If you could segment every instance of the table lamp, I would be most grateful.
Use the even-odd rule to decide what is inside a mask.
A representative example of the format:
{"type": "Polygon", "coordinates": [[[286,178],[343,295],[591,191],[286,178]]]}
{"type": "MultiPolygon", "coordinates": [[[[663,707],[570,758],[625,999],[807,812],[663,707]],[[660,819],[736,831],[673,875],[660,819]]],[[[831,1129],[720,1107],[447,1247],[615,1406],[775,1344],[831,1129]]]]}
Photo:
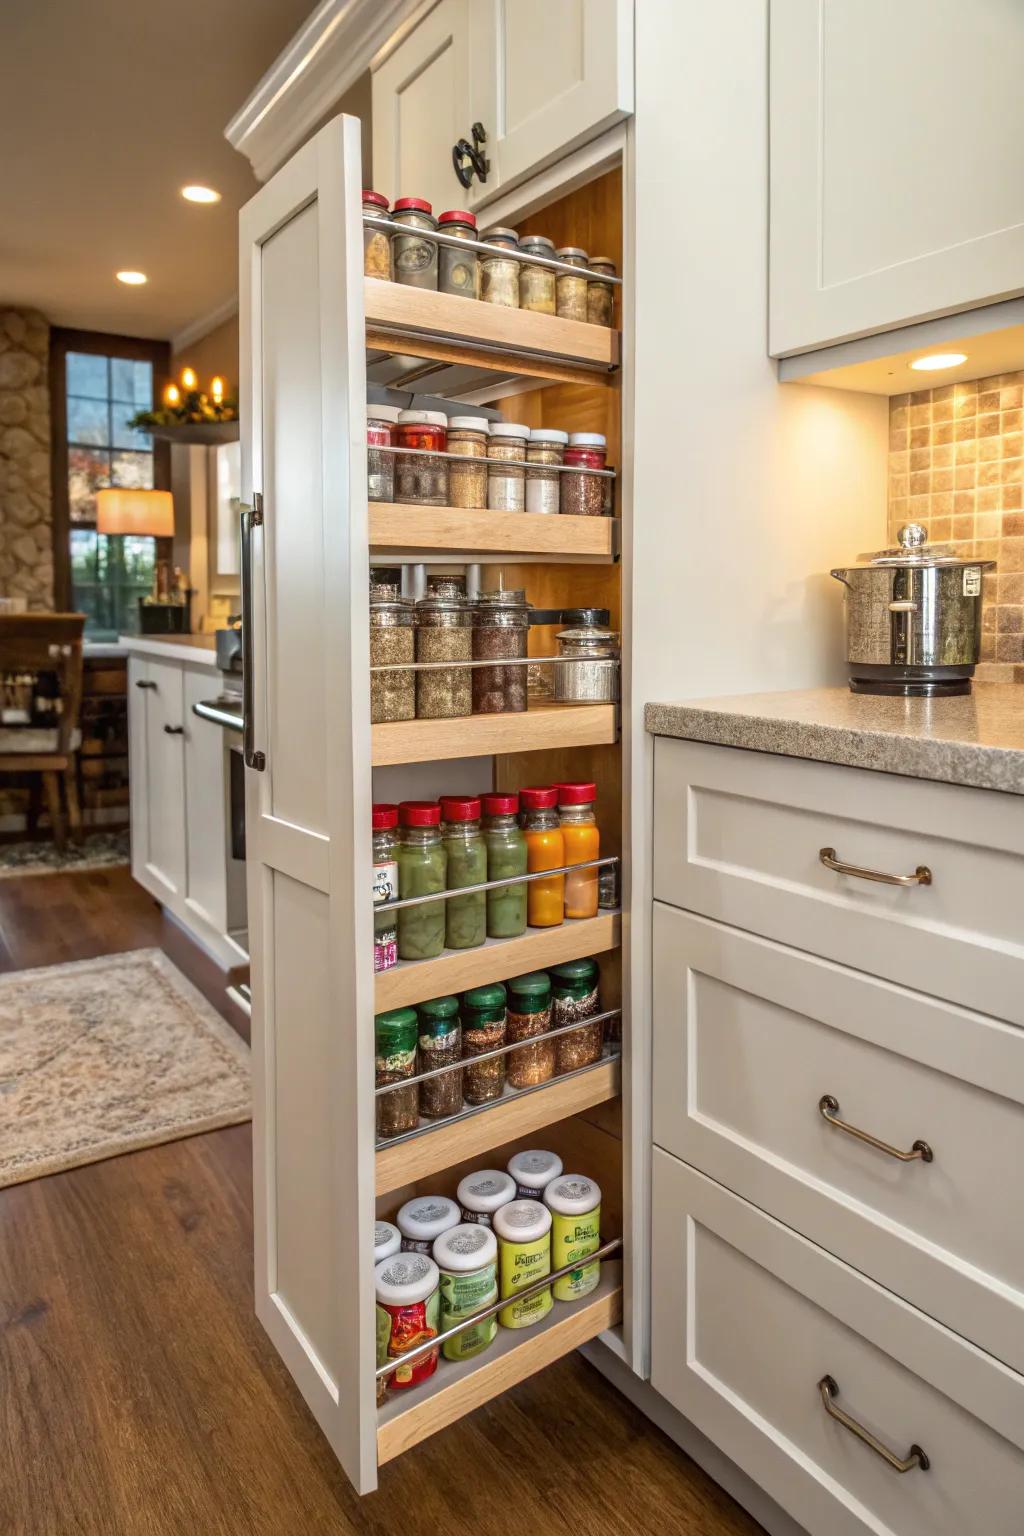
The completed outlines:
{"type": "MultiPolygon", "coordinates": [[[[97,490],[96,496],[97,515],[96,530],[102,535],[172,538],[174,534],[174,506],[171,491],[120,487],[97,490]]],[[[159,557],[155,563],[154,593],[157,601],[166,603],[171,596],[171,561],[159,557]]]]}

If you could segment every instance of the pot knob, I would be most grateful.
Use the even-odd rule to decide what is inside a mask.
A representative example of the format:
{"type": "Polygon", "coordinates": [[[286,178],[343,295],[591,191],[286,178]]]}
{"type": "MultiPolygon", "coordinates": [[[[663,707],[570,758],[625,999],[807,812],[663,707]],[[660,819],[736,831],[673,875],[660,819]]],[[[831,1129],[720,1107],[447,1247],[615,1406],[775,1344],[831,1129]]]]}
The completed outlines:
{"type": "Polygon", "coordinates": [[[902,526],[897,533],[898,542],[901,547],[908,550],[917,549],[927,543],[928,535],[926,527],[918,523],[911,523],[902,526]]]}

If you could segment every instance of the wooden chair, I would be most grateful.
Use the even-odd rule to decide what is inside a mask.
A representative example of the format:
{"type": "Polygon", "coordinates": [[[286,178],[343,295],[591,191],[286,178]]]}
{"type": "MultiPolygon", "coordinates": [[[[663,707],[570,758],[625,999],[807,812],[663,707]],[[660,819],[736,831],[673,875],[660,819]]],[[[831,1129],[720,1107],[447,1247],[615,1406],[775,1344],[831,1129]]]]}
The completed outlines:
{"type": "Polygon", "coordinates": [[[42,790],[44,794],[57,848],[65,847],[65,823],[61,800],[61,783],[63,779],[68,821],[73,836],[79,836],[81,823],[76,777],[76,756],[81,739],[79,720],[82,691],[82,638],[85,615],[73,613],[0,614],[0,672],[48,673],[56,676],[61,707],[55,727],[0,725],[0,776],[32,774],[28,819],[30,834],[35,832],[42,790]]]}

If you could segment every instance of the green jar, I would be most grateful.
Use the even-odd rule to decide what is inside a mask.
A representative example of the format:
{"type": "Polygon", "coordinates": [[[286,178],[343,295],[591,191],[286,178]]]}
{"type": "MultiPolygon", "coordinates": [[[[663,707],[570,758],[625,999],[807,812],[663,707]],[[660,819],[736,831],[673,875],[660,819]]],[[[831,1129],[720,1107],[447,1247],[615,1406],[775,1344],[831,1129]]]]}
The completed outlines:
{"type": "Polygon", "coordinates": [[[517,1088],[536,1086],[551,1079],[555,1074],[556,1041],[547,1034],[552,1027],[551,990],[550,980],[546,972],[530,972],[508,981],[507,1036],[508,1043],[540,1037],[537,1044],[527,1045],[508,1054],[507,1082],[517,1088]]]}
{"type": "MultiPolygon", "coordinates": [[[[600,1012],[598,964],[592,958],[582,958],[551,967],[549,972],[552,990],[552,1030],[557,1030],[590,1018],[600,1012]]],[[[593,1064],[602,1057],[604,1042],[604,1024],[598,1021],[558,1036],[556,1040],[556,1070],[559,1074],[574,1071],[593,1064]]]]}
{"type": "MultiPolygon", "coordinates": [[[[463,996],[461,1012],[463,1031],[463,1057],[468,1063],[475,1056],[502,1047],[506,1042],[506,989],[502,983],[493,983],[467,991],[463,996]]],[[[505,1088],[506,1056],[499,1056],[465,1068],[463,1076],[463,1092],[466,1103],[473,1105],[485,1104],[501,1097],[505,1088]]]]}
{"type": "MultiPolygon", "coordinates": [[[[484,883],[488,878],[487,852],[480,825],[481,803],[479,798],[467,796],[446,796],[441,799],[442,834],[447,858],[447,888],[451,890],[484,883]]],[[[486,893],[482,891],[459,897],[449,897],[446,903],[445,945],[448,949],[461,950],[483,945],[486,937],[486,893]]]]}
{"type": "MultiPolygon", "coordinates": [[[[413,801],[402,803],[399,809],[401,835],[396,852],[399,880],[399,899],[443,892],[446,886],[447,856],[440,829],[440,806],[434,803],[413,801]]],[[[398,956],[400,960],[418,960],[438,957],[442,952],[445,944],[445,902],[441,900],[398,910],[398,956]]]]}
{"type": "MultiPolygon", "coordinates": [[[[462,1034],[458,997],[448,996],[423,1002],[418,1005],[419,1029],[419,1071],[424,1072],[458,1063],[462,1055],[462,1034]]],[[[419,1111],[424,1117],[437,1118],[457,1114],[462,1108],[463,1088],[461,1071],[453,1071],[422,1082],[419,1087],[419,1111]]]]}
{"type": "MultiPolygon", "coordinates": [[[[375,1016],[375,1087],[403,1082],[415,1075],[417,1062],[418,1022],[416,1010],[412,1008],[400,1008],[375,1016]]],[[[376,1133],[378,1140],[385,1140],[417,1128],[419,1121],[419,1101],[416,1083],[376,1097],[376,1133]]]]}
{"type": "MultiPolygon", "coordinates": [[[[482,797],[484,836],[487,855],[488,880],[511,878],[527,872],[527,846],[525,834],[518,823],[519,799],[517,794],[492,793],[482,797]]],[[[527,883],[487,892],[486,904],[487,935],[492,938],[512,938],[525,933],[527,925],[527,883]]]]}

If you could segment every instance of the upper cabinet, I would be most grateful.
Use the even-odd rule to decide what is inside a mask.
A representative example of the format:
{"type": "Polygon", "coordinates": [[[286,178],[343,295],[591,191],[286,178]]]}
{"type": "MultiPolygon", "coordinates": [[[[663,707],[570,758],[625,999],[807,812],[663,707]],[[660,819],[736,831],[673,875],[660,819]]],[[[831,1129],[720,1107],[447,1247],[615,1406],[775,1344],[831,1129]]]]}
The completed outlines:
{"type": "Polygon", "coordinates": [[[1024,6],[1010,0],[899,0],[772,0],[770,12],[770,353],[782,357],[1024,293],[1024,99],[1019,88],[1024,62],[1024,6]]]}

